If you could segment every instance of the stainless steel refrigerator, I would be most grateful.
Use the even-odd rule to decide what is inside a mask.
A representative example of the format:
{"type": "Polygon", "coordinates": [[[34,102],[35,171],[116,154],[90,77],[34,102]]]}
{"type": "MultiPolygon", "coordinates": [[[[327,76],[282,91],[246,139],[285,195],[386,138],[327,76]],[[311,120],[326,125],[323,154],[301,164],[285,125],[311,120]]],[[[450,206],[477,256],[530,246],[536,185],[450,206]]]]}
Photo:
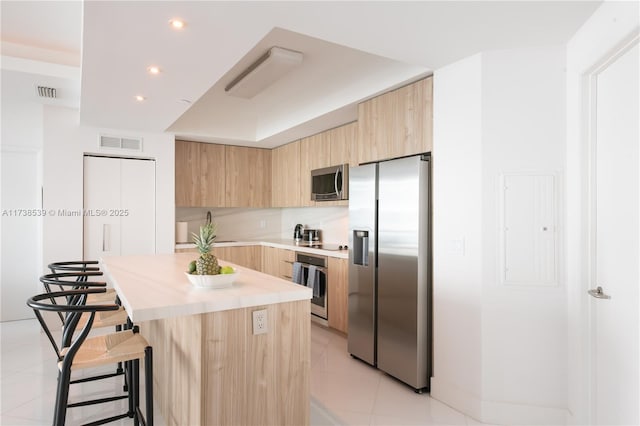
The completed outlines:
{"type": "Polygon", "coordinates": [[[418,390],[428,389],[431,372],[431,324],[432,320],[431,303],[430,159],[429,155],[420,155],[350,168],[349,185],[350,190],[349,209],[349,307],[348,350],[350,354],[374,366],[418,390]]]}

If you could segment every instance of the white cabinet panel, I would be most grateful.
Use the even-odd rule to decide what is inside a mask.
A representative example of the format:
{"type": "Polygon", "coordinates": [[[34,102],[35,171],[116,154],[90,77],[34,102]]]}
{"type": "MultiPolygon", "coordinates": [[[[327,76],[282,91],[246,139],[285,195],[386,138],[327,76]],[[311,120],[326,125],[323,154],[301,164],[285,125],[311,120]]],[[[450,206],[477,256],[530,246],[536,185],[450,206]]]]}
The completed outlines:
{"type": "Polygon", "coordinates": [[[145,161],[129,159],[122,159],[121,164],[121,178],[123,185],[121,193],[121,254],[126,255],[155,253],[155,161],[145,161]]]}
{"type": "Polygon", "coordinates": [[[155,252],[155,161],[84,156],[84,258],[94,260],[106,255],[150,254],[155,252]]]}
{"type": "Polygon", "coordinates": [[[508,285],[525,285],[544,286],[557,285],[557,222],[555,176],[546,174],[516,174],[502,176],[501,217],[501,238],[502,282],[508,285]]]}

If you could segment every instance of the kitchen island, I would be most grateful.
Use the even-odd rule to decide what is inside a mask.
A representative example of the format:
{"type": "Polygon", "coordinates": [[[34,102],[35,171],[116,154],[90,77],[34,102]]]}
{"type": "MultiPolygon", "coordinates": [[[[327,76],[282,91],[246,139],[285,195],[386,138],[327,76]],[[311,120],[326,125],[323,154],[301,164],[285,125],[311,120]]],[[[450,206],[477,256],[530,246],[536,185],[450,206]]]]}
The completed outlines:
{"type": "Polygon", "coordinates": [[[303,425],[309,424],[310,314],[311,289],[268,275],[220,260],[220,265],[232,265],[239,273],[232,287],[221,289],[201,289],[192,287],[184,273],[189,262],[196,257],[191,253],[161,255],[106,257],[101,260],[101,265],[109,282],[116,290],[132,321],[140,326],[141,332],[154,348],[154,399],[168,425],[247,425],[252,424],[303,425]],[[267,310],[267,333],[253,335],[252,311],[261,309],[267,310]]]}

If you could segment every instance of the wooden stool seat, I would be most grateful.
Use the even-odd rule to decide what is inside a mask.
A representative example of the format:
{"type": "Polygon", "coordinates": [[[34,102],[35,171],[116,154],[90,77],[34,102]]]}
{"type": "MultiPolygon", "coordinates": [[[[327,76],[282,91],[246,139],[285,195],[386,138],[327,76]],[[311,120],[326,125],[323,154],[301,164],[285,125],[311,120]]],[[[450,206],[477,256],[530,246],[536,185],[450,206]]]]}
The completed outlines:
{"type": "Polygon", "coordinates": [[[107,288],[105,293],[95,294],[90,295],[87,299],[87,304],[105,303],[112,303],[116,299],[117,295],[115,289],[111,288],[107,288]]]}
{"type": "MultiPolygon", "coordinates": [[[[138,333],[134,333],[132,329],[101,336],[89,337],[83,342],[73,359],[71,366],[72,370],[95,367],[138,359],[143,359],[145,355],[145,348],[149,346],[148,342],[138,333]]],[[[60,353],[64,356],[70,348],[64,347],[60,353]]],[[[62,368],[62,362],[59,362],[57,367],[62,368]]]]}
{"type": "MultiPolygon", "coordinates": [[[[112,311],[96,312],[92,327],[93,328],[113,327],[127,324],[129,319],[127,313],[122,306],[118,311],[112,311]]],[[[91,314],[87,312],[82,314],[78,323],[78,327],[84,327],[89,318],[91,314]]]]}

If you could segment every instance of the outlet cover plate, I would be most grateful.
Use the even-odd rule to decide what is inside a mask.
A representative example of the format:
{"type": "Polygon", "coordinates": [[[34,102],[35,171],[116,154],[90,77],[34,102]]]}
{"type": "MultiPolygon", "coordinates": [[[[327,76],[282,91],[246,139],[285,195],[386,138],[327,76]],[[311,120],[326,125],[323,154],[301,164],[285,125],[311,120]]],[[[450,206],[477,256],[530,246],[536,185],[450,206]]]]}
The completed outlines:
{"type": "Polygon", "coordinates": [[[267,309],[263,309],[261,310],[257,310],[252,312],[253,322],[253,335],[264,334],[268,332],[267,309]]]}

